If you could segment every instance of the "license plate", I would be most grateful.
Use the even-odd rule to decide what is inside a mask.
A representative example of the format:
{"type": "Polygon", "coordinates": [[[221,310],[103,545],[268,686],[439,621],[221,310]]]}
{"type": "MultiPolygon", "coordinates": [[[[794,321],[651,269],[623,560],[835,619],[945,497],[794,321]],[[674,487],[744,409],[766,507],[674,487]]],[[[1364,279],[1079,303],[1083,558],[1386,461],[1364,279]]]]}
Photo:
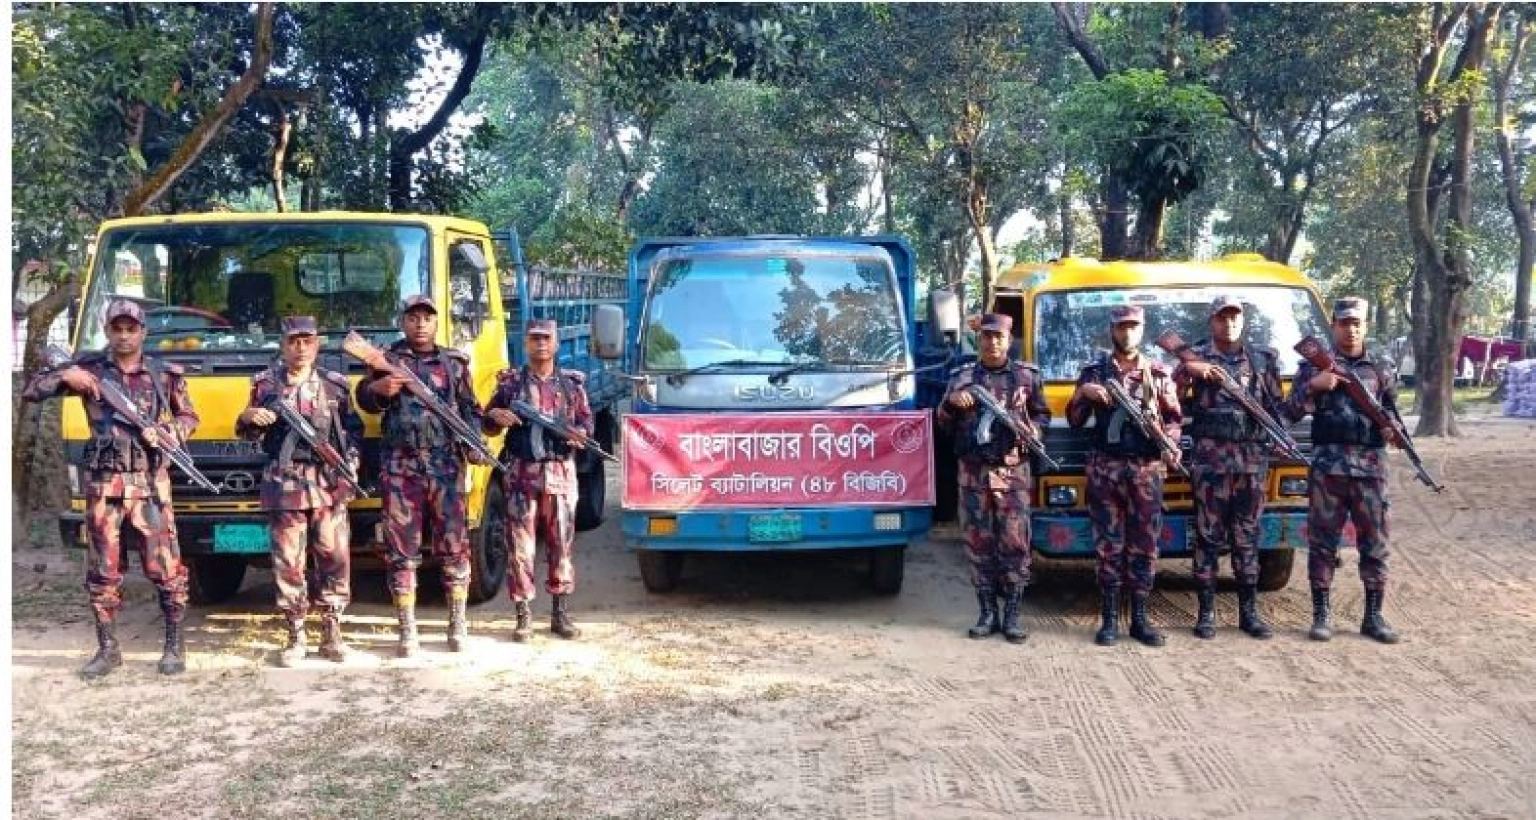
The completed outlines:
{"type": "Polygon", "coordinates": [[[797,514],[769,514],[749,516],[748,536],[750,542],[788,542],[801,540],[803,536],[801,516],[797,514]]]}
{"type": "Polygon", "coordinates": [[[270,546],[267,527],[263,524],[238,523],[234,524],[215,524],[213,535],[213,551],[220,553],[264,553],[270,551],[270,546]]]}

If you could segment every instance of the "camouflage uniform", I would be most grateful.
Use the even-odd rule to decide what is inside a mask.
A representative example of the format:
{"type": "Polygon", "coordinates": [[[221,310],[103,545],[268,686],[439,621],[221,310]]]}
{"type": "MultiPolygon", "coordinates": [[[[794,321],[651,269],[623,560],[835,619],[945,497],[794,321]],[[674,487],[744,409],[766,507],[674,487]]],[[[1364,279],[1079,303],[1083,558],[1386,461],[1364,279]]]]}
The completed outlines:
{"type": "MultiPolygon", "coordinates": [[[[1262,428],[1216,382],[1195,379],[1182,363],[1173,374],[1176,382],[1189,396],[1192,420],[1187,429],[1194,443],[1190,469],[1196,511],[1193,567],[1200,595],[1200,617],[1195,634],[1206,639],[1214,636],[1214,598],[1220,550],[1230,546],[1233,575],[1238,583],[1244,630],[1255,637],[1267,638],[1271,634],[1257,614],[1256,592],[1259,577],[1258,544],[1261,516],[1264,509],[1269,458],[1262,428]]],[[[1283,394],[1278,372],[1278,354],[1271,348],[1244,345],[1231,355],[1222,354],[1212,342],[1206,340],[1192,347],[1202,361],[1221,367],[1273,417],[1280,418],[1283,394]]]]}
{"type": "MultiPolygon", "coordinates": [[[[1034,487],[1028,453],[1000,421],[994,421],[991,432],[995,444],[988,447],[975,446],[977,427],[983,414],[980,406],[964,411],[945,401],[937,411],[938,423],[954,429],[957,446],[960,516],[972,581],[985,618],[996,595],[1004,597],[1004,620],[1017,611],[1019,596],[1030,581],[1030,495],[1034,487]]],[[[1039,370],[1028,363],[1011,362],[995,370],[976,364],[959,371],[951,381],[945,395],[955,395],[973,385],[983,386],[1022,424],[1033,424],[1038,431],[1050,425],[1050,411],[1044,400],[1039,370]]],[[[1003,626],[994,620],[991,625],[998,632],[1003,626]]]]}
{"type": "MultiPolygon", "coordinates": [[[[261,501],[269,519],[278,610],[290,620],[304,620],[311,602],[305,574],[306,556],[313,552],[319,607],[326,618],[339,617],[350,601],[350,532],[347,506],[353,491],[328,471],[281,419],[264,428],[238,420],[235,433],[242,438],[261,441],[268,458],[261,485],[261,501]]],[[[352,405],[346,377],[316,368],[299,384],[290,384],[284,367],[276,366],[254,377],[248,406],[269,409],[279,399],[288,399],[341,454],[356,461],[364,426],[352,405]]]]}
{"type": "MultiPolygon", "coordinates": [[[[1124,585],[1132,588],[1133,620],[1142,623],[1146,599],[1153,588],[1163,510],[1163,489],[1166,470],[1156,444],[1143,435],[1116,405],[1103,405],[1077,396],[1066,407],[1068,423],[1078,429],[1092,421],[1096,432],[1094,449],[1086,462],[1087,498],[1096,543],[1098,580],[1104,601],[1106,627],[1118,621],[1118,597],[1124,585]]],[[[1140,365],[1123,372],[1107,352],[1096,362],[1083,368],[1076,383],[1080,386],[1112,379],[1121,384],[1131,398],[1159,416],[1164,431],[1177,442],[1182,418],[1175,385],[1166,368],[1138,354],[1140,365]]],[[[1101,643],[1113,643],[1113,636],[1101,643]]]]}
{"type": "MultiPolygon", "coordinates": [[[[1377,620],[1388,579],[1387,464],[1384,436],[1355,404],[1342,385],[1324,394],[1312,393],[1307,384],[1319,371],[1305,360],[1299,366],[1284,413],[1293,422],[1312,414],[1313,457],[1309,473],[1309,504],[1307,528],[1308,576],[1314,603],[1313,637],[1322,641],[1330,637],[1330,594],[1345,522],[1353,520],[1359,559],[1359,574],[1367,596],[1367,629],[1377,620]]],[[[1353,358],[1335,354],[1335,361],[1351,372],[1393,418],[1398,416],[1395,400],[1396,375],[1390,365],[1367,354],[1353,358]]]]}
{"type": "MultiPolygon", "coordinates": [[[[79,467],[84,483],[89,550],[85,582],[103,650],[120,661],[114,630],[115,618],[122,604],[122,549],[139,551],[144,574],[156,588],[167,631],[167,658],[162,658],[161,671],[168,673],[182,671],[180,627],[188,604],[188,571],[181,559],[174,519],[169,461],[144,442],[138,430],[119,420],[107,402],[80,396],[92,434],[79,467]]],[[[91,352],[72,362],[102,381],[116,383],[145,417],[158,423],[160,434],[188,440],[199,424],[180,366],[144,358],[137,371],[124,373],[107,352],[91,352]]],[[[60,395],[77,395],[61,380],[66,366],[40,371],[23,387],[22,399],[39,402],[60,395]]],[[[108,324],[116,316],[142,319],[142,312],[115,302],[108,309],[108,324]]]]}

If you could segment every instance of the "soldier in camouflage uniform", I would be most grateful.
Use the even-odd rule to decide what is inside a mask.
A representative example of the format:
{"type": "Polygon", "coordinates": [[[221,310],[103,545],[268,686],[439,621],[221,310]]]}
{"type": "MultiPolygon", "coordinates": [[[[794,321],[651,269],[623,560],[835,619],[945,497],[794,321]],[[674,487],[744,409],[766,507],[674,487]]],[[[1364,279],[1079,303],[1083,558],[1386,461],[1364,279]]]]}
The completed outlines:
{"type": "Polygon", "coordinates": [[[321,657],[340,663],[347,661],[349,650],[342,638],[341,617],[350,599],[350,532],[347,507],[353,491],[327,468],[272,407],[278,400],[288,400],[336,450],[355,464],[364,425],[353,408],[346,376],[315,366],[320,343],[316,321],[311,316],[294,316],[283,319],[282,361],[254,377],[248,406],[237,419],[236,432],[242,439],[259,440],[268,457],[261,487],[262,506],[268,514],[274,575],[277,586],[276,607],[288,624],[288,645],[279,655],[279,666],[295,666],[307,653],[304,623],[310,601],[305,558],[312,553],[316,599],[322,614],[321,657]]]}
{"type": "Polygon", "coordinates": [[[1182,418],[1175,385],[1167,370],[1137,350],[1143,335],[1144,310],[1138,306],[1118,306],[1111,309],[1111,338],[1115,349],[1083,368],[1065,412],[1072,427],[1081,428],[1093,420],[1096,444],[1086,463],[1087,495],[1098,555],[1098,575],[1102,599],[1102,624],[1095,637],[1097,645],[1114,645],[1118,639],[1119,597],[1123,584],[1132,587],[1130,637],[1148,646],[1163,646],[1164,636],[1149,623],[1146,604],[1153,587],[1163,508],[1163,487],[1166,469],[1179,464],[1177,455],[1161,456],[1158,446],[1143,433],[1114,402],[1103,383],[1112,378],[1155,419],[1174,441],[1178,441],[1182,418]]]}
{"type": "Polygon", "coordinates": [[[541,427],[523,421],[509,409],[511,401],[520,400],[590,436],[594,424],[581,373],[554,366],[559,333],[555,320],[535,319],[529,322],[525,343],[528,365],[500,372],[496,391],[485,408],[483,429],[490,436],[510,427],[503,449],[503,459],[509,466],[503,477],[507,514],[506,540],[511,563],[507,586],[517,614],[512,638],[521,643],[530,637],[532,600],[535,595],[534,559],[536,542],[543,542],[548,565],[545,586],[552,599],[551,631],[562,638],[575,639],[581,634],[567,613],[567,599],[574,590],[574,519],[578,488],[574,450],[580,447],[541,427]]]}
{"type": "Polygon", "coordinates": [[[1023,425],[1035,424],[1037,431],[1049,425],[1050,413],[1042,395],[1040,373],[1033,365],[1009,360],[1012,318],[1002,314],[985,314],[980,324],[979,362],[960,371],[953,378],[937,414],[938,423],[954,428],[960,490],[960,513],[972,579],[980,609],[979,621],[967,631],[971,638],[982,639],[1000,631],[1010,643],[1023,643],[1028,634],[1018,621],[1022,594],[1030,579],[1030,494],[1034,486],[1027,452],[1007,425],[982,412],[968,389],[972,384],[984,387],[1023,425]],[[990,424],[990,441],[983,445],[976,442],[981,422],[990,424]],[[995,601],[1000,594],[1003,601],[1001,619],[995,601]]]}
{"type": "MultiPolygon", "coordinates": [[[[462,447],[456,441],[453,432],[405,389],[406,379],[380,371],[359,382],[355,394],[360,410],[382,414],[381,485],[388,581],[396,609],[399,626],[399,657],[411,657],[420,649],[415,619],[416,576],[421,560],[422,539],[427,536],[442,564],[442,578],[449,604],[448,647],[461,652],[468,643],[467,600],[471,569],[469,551],[462,447]]],[[[389,359],[413,373],[449,407],[475,428],[481,425],[481,414],[469,376],[468,357],[455,349],[439,347],[435,341],[439,314],[431,297],[419,295],[407,299],[400,319],[405,338],[388,348],[389,359]]],[[[468,458],[478,463],[479,457],[471,450],[468,458]]]]}
{"type": "Polygon", "coordinates": [[[1181,363],[1173,374],[1176,382],[1187,395],[1193,416],[1188,431],[1195,442],[1190,466],[1196,511],[1193,567],[1198,586],[1199,613],[1193,631],[1198,638],[1211,639],[1215,634],[1215,596],[1219,551],[1230,544],[1232,571],[1238,583],[1239,627],[1245,633],[1260,640],[1272,638],[1272,631],[1259,614],[1257,604],[1259,527],[1265,501],[1268,460],[1263,430],[1219,385],[1223,369],[1274,417],[1279,418],[1283,395],[1278,370],[1278,354],[1273,349],[1241,342],[1244,320],[1242,301],[1227,294],[1214,299],[1208,315],[1212,338],[1192,346],[1202,361],[1181,363]]]}
{"type": "Polygon", "coordinates": [[[174,521],[168,460],[156,453],[160,439],[185,441],[199,425],[180,367],[143,357],[144,315],[138,304],[125,298],[109,302],[105,314],[108,343],[106,350],[84,354],[68,366],[40,371],[24,388],[23,399],[38,402],[64,393],[81,397],[93,436],[85,448],[81,472],[85,478],[86,522],[89,544],[86,584],[96,624],[99,650],[80,671],[86,679],[102,677],[123,663],[113,624],[122,603],[121,557],[123,548],[139,550],[145,576],[155,585],[165,623],[165,645],[157,667],[161,674],[176,674],[185,670],[182,624],[188,600],[188,572],[181,560],[174,521]],[[157,428],[141,432],[120,420],[99,393],[102,381],[114,382],[157,428]]]}
{"type": "MultiPolygon", "coordinates": [[[[1332,638],[1330,593],[1342,531],[1347,520],[1354,521],[1360,573],[1366,597],[1361,633],[1383,643],[1397,643],[1400,635],[1382,618],[1388,555],[1386,443],[1398,444],[1396,431],[1384,435],[1343,388],[1340,374],[1319,371],[1308,362],[1301,362],[1284,410],[1293,422],[1312,414],[1313,458],[1309,475],[1308,572],[1313,604],[1313,623],[1308,636],[1321,642],[1332,638]]],[[[1388,362],[1371,356],[1364,345],[1369,304],[1363,298],[1351,297],[1336,301],[1331,329],[1337,363],[1352,374],[1394,418],[1397,414],[1395,399],[1396,374],[1388,362]]]]}

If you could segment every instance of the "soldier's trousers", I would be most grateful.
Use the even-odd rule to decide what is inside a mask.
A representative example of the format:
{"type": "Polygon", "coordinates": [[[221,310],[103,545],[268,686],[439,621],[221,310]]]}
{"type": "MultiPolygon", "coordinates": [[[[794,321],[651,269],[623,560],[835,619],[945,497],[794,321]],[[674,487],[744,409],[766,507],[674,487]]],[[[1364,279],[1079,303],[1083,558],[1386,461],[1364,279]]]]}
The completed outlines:
{"type": "Polygon", "coordinates": [[[1359,573],[1365,590],[1383,590],[1387,581],[1388,539],[1386,482],[1383,478],[1367,478],[1322,474],[1315,471],[1309,473],[1309,504],[1307,525],[1308,559],[1308,575],[1311,588],[1319,590],[1331,589],[1341,537],[1346,521],[1353,521],[1359,557],[1359,573]]]}
{"type": "Polygon", "coordinates": [[[1196,536],[1193,555],[1193,569],[1197,582],[1204,587],[1213,587],[1218,576],[1219,553],[1224,546],[1230,546],[1233,575],[1241,585],[1257,585],[1259,572],[1257,551],[1261,516],[1264,507],[1266,474],[1260,473],[1202,473],[1195,474],[1194,489],[1196,536]]]}
{"type": "Polygon", "coordinates": [[[555,494],[539,491],[513,491],[508,495],[506,540],[509,557],[508,590],[513,601],[531,601],[535,596],[537,587],[534,570],[536,544],[542,543],[546,552],[547,569],[545,588],[550,595],[563,595],[573,593],[575,584],[575,572],[573,563],[575,496],[570,494],[555,494]]]}
{"type": "Polygon", "coordinates": [[[311,591],[306,576],[306,559],[312,557],[314,588],[317,607],[324,613],[340,614],[350,601],[350,529],[345,501],[331,506],[305,510],[269,510],[268,517],[271,536],[273,569],[277,587],[276,608],[289,619],[303,619],[308,611],[311,591]]]}
{"type": "Polygon", "coordinates": [[[121,557],[123,548],[139,551],[144,574],[157,588],[160,605],[168,621],[179,621],[185,613],[188,597],[188,571],[181,559],[175,531],[174,516],[168,504],[164,505],[153,499],[97,498],[87,500],[86,521],[89,543],[86,586],[97,621],[111,623],[122,604],[121,588],[122,584],[121,557]]]}
{"type": "Polygon", "coordinates": [[[1008,491],[961,487],[960,492],[960,521],[965,537],[965,552],[970,565],[972,585],[978,589],[989,588],[999,591],[1009,586],[1027,586],[1030,579],[1030,556],[1029,493],[1027,489],[1008,491]]]}
{"type": "Polygon", "coordinates": [[[1087,465],[1087,496],[1097,553],[1097,575],[1101,590],[1108,591],[1128,586],[1136,593],[1148,593],[1153,589],[1159,537],[1162,525],[1164,472],[1160,460],[1155,457],[1140,459],[1094,455],[1089,458],[1087,465]]]}
{"type": "Polygon", "coordinates": [[[412,475],[386,473],[381,476],[385,547],[389,589],[395,597],[414,595],[421,558],[423,537],[430,539],[431,550],[441,562],[443,584],[450,600],[467,592],[471,569],[468,540],[466,500],[457,474],[440,476],[412,475]]]}

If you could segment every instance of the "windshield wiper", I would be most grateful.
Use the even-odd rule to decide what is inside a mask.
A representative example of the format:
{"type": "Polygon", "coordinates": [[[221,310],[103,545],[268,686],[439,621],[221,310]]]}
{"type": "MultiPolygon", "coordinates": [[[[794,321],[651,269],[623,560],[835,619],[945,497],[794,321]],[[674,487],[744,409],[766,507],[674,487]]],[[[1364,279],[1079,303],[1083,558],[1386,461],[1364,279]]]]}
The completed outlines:
{"type": "Polygon", "coordinates": [[[682,384],[688,376],[707,372],[716,368],[770,364],[770,363],[747,359],[734,359],[714,362],[667,375],[666,380],[669,385],[678,386],[682,384]]]}
{"type": "Polygon", "coordinates": [[[866,360],[844,359],[813,359],[796,363],[772,374],[768,378],[769,383],[775,385],[783,385],[791,375],[818,367],[848,367],[890,365],[889,362],[866,360]]]}

